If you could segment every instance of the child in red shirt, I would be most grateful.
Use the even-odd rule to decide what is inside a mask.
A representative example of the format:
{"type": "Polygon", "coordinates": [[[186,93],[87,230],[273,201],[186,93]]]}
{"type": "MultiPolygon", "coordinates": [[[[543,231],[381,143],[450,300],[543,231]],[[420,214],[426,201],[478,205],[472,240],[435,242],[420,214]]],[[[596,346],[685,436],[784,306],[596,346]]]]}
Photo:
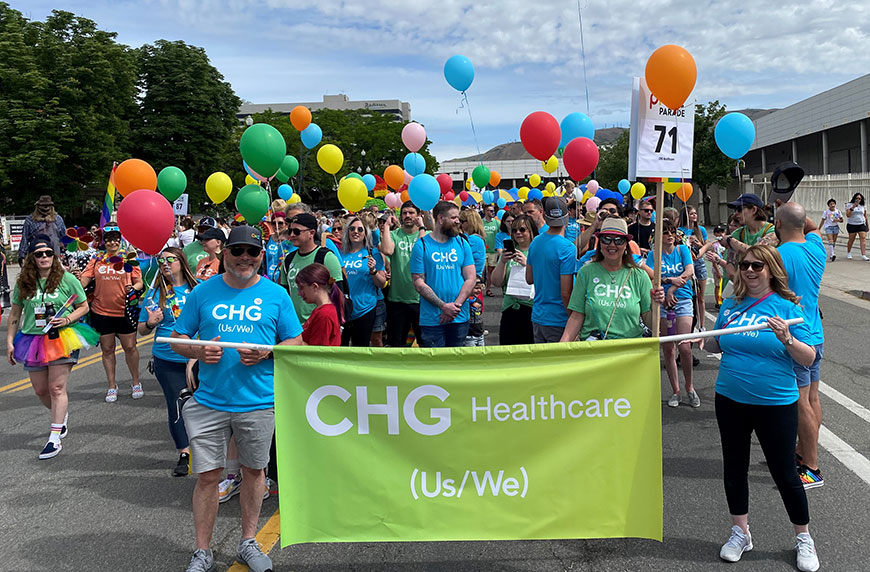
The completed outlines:
{"type": "Polygon", "coordinates": [[[303,301],[309,304],[317,305],[303,325],[303,332],[302,337],[304,345],[339,346],[341,341],[341,324],[344,320],[342,314],[343,296],[339,288],[331,277],[328,269],[322,264],[314,263],[303,268],[299,271],[295,278],[298,291],[303,301]]]}

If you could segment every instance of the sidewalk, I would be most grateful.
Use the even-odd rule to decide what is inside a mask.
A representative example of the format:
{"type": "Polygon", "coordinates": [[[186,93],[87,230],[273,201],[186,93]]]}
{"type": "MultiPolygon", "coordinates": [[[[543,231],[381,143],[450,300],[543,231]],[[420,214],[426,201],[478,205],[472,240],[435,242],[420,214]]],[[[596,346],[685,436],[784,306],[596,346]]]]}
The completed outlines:
{"type": "Polygon", "coordinates": [[[837,258],[835,262],[828,261],[823,276],[822,285],[870,301],[870,262],[861,260],[860,251],[855,247],[852,253],[854,258],[850,261],[846,257],[845,248],[837,248],[837,258]]]}

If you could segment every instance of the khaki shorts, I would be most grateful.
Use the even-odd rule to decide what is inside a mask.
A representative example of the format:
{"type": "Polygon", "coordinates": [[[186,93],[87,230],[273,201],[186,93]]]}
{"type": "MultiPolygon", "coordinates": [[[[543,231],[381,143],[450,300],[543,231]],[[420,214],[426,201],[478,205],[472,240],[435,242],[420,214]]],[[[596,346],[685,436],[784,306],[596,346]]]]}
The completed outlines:
{"type": "Polygon", "coordinates": [[[228,440],[233,436],[238,449],[240,465],[252,469],[263,469],[268,465],[270,449],[274,427],[274,408],[244,412],[228,412],[212,409],[199,403],[192,396],[185,404],[182,410],[183,419],[190,443],[192,471],[197,474],[225,467],[228,440]]]}
{"type": "Polygon", "coordinates": [[[498,264],[499,253],[487,253],[486,256],[486,263],[485,263],[487,267],[494,267],[498,264]]]}

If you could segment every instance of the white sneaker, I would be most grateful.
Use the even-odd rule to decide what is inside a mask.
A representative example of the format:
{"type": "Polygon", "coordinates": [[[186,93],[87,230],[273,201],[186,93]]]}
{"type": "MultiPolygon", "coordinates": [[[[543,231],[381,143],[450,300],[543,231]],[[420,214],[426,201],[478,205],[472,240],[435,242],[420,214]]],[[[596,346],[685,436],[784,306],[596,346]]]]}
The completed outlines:
{"type": "Polygon", "coordinates": [[[820,566],[813,540],[808,533],[800,533],[795,538],[795,549],[797,553],[797,569],[803,572],[814,572],[818,570],[820,566]]]}
{"type": "Polygon", "coordinates": [[[272,482],[270,478],[266,477],[264,480],[264,489],[263,500],[267,500],[270,496],[271,492],[271,486],[272,482]]]}
{"type": "Polygon", "coordinates": [[[131,385],[131,395],[133,399],[139,399],[144,397],[144,391],[141,384],[131,385]]]}
{"type": "Polygon", "coordinates": [[[701,406],[701,402],[699,397],[695,391],[690,391],[692,392],[687,392],[687,401],[692,408],[697,408],[701,406]]]}
{"type": "Polygon", "coordinates": [[[862,255],[862,260],[865,261],[870,261],[870,257],[869,259],[866,255],[862,255]]]}
{"type": "Polygon", "coordinates": [[[670,398],[668,401],[668,406],[671,407],[678,407],[680,402],[680,394],[678,393],[674,393],[670,398]]]}
{"type": "Polygon", "coordinates": [[[239,494],[242,480],[242,474],[240,470],[238,475],[231,479],[229,478],[225,479],[219,483],[219,503],[223,503],[229,500],[235,495],[239,494]]]}
{"type": "Polygon", "coordinates": [[[107,393],[105,399],[106,403],[112,403],[116,402],[118,398],[117,393],[117,388],[111,388],[107,390],[107,393]]]}
{"type": "Polygon", "coordinates": [[[745,534],[739,526],[732,526],[731,535],[729,539],[722,547],[720,551],[720,559],[730,562],[736,562],[740,560],[744,552],[751,551],[753,547],[749,530],[745,534]]]}
{"type": "Polygon", "coordinates": [[[847,259],[852,260],[853,258],[850,252],[847,252],[847,259]]]}

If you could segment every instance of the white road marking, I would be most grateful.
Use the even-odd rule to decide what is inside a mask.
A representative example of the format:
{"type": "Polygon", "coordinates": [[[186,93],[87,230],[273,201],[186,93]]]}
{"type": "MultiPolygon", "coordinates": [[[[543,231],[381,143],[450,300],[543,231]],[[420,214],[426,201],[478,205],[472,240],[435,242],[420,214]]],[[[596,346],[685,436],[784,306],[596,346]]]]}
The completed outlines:
{"type": "Polygon", "coordinates": [[[819,444],[829,452],[845,466],[853,472],[866,483],[870,485],[870,460],[863,456],[823,425],[821,425],[819,433],[819,444]]]}
{"type": "Polygon", "coordinates": [[[827,384],[820,381],[819,384],[819,391],[828,397],[832,399],[856,415],[869,423],[870,423],[870,410],[869,410],[827,384]]]}

